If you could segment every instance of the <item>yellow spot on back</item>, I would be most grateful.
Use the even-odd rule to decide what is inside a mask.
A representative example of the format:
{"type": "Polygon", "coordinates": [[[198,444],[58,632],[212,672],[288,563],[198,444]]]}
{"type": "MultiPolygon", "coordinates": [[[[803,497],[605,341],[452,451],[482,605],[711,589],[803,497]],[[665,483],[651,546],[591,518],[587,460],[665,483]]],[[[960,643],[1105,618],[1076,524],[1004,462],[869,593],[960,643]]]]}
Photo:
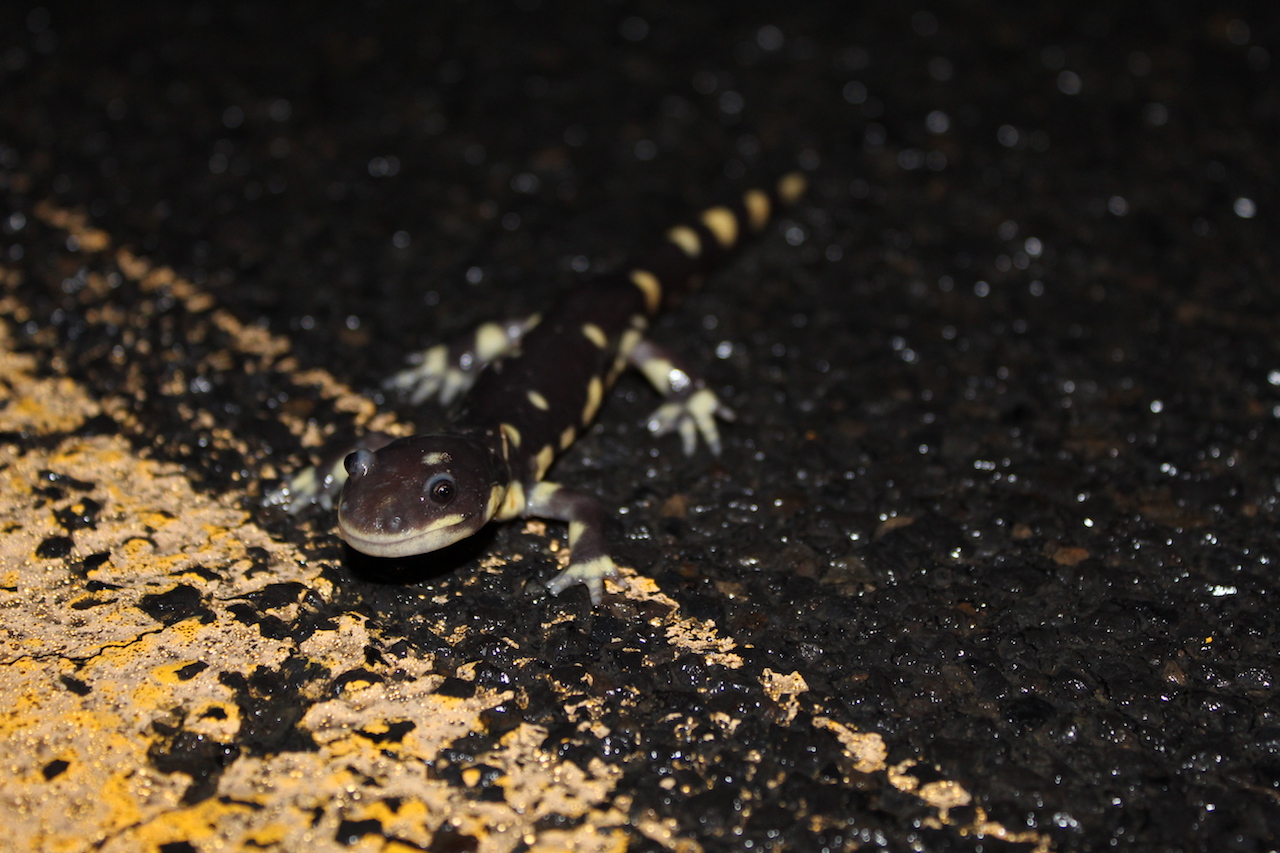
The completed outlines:
{"type": "Polygon", "coordinates": [[[630,279],[644,294],[646,302],[646,308],[651,314],[656,313],[660,305],[662,296],[662,288],[656,276],[647,270],[635,269],[630,273],[630,279]]]}
{"type": "Polygon", "coordinates": [[[595,324],[591,323],[587,323],[582,326],[581,332],[600,349],[606,348],[608,342],[607,337],[601,328],[595,324]]]}
{"type": "Polygon", "coordinates": [[[705,210],[701,215],[701,221],[713,234],[722,248],[730,248],[737,241],[738,224],[736,216],[728,209],[722,206],[718,206],[705,210]]]}
{"type": "Polygon", "coordinates": [[[515,517],[523,513],[526,505],[524,490],[522,484],[517,481],[511,483],[507,486],[504,500],[498,512],[494,517],[495,520],[504,521],[515,517]]]}
{"type": "Polygon", "coordinates": [[[534,504],[540,506],[544,505],[562,488],[558,484],[544,481],[535,486],[531,497],[534,504]]]}
{"type": "Polygon", "coordinates": [[[536,464],[535,479],[541,480],[553,462],[555,457],[555,448],[551,445],[547,445],[539,451],[535,460],[536,464]]]}
{"type": "Polygon", "coordinates": [[[511,424],[504,423],[500,425],[500,430],[505,438],[514,447],[519,448],[521,441],[521,436],[519,430],[511,424]]]}
{"type": "Polygon", "coordinates": [[[639,329],[631,328],[622,334],[619,344],[619,354],[621,358],[626,359],[634,348],[643,338],[643,334],[639,329]]]}
{"type": "Polygon", "coordinates": [[[783,203],[789,205],[795,202],[805,191],[807,187],[807,180],[801,173],[793,172],[785,175],[779,180],[777,187],[777,194],[783,203]]]}
{"type": "Polygon", "coordinates": [[[531,390],[527,392],[527,397],[532,404],[537,408],[544,411],[549,410],[549,403],[542,394],[535,390],[531,390]]]}
{"type": "Polygon", "coordinates": [[[756,188],[745,193],[743,197],[743,202],[747,211],[752,230],[759,231],[767,224],[770,214],[771,203],[766,193],[756,188]]]}
{"type": "Polygon", "coordinates": [[[603,394],[603,386],[600,377],[592,377],[588,385],[587,392],[587,400],[583,410],[582,423],[584,426],[590,423],[599,409],[603,394]]]}
{"type": "Polygon", "coordinates": [[[560,439],[560,448],[563,450],[571,446],[576,437],[576,431],[575,427],[571,425],[562,432],[560,439]]]}
{"type": "Polygon", "coordinates": [[[701,243],[697,233],[691,228],[687,226],[675,226],[667,232],[667,239],[678,246],[687,256],[695,258],[701,254],[701,243]]]}
{"type": "Polygon", "coordinates": [[[612,387],[617,378],[625,368],[630,354],[638,343],[643,339],[643,332],[633,324],[633,328],[628,329],[620,338],[619,345],[614,361],[610,368],[607,384],[612,387]]]}
{"type": "Polygon", "coordinates": [[[487,508],[486,515],[486,519],[492,519],[498,511],[503,502],[507,490],[504,486],[496,485],[491,488],[491,493],[487,508]]]}

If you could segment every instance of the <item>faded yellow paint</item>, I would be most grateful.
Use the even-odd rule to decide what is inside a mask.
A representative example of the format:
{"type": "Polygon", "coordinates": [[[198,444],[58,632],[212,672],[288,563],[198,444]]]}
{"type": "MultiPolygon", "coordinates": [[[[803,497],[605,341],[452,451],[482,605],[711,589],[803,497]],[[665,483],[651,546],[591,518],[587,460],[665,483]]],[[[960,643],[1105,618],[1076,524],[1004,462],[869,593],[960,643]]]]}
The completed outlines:
{"type": "Polygon", "coordinates": [[[519,813],[532,816],[534,820],[551,815],[563,815],[573,819],[583,817],[591,810],[592,804],[605,802],[621,776],[622,768],[608,765],[596,758],[590,760],[585,771],[572,762],[549,763],[542,747],[547,735],[546,729],[526,722],[501,737],[501,750],[486,756],[487,762],[504,771],[505,775],[498,783],[504,788],[504,800],[519,813]],[[550,772],[553,784],[547,786],[541,776],[550,772]]]}
{"type": "Polygon", "coordinates": [[[100,829],[105,835],[113,835],[120,831],[138,824],[143,816],[142,804],[143,800],[139,795],[140,780],[135,777],[133,773],[127,771],[123,773],[118,771],[108,775],[104,781],[99,793],[100,802],[107,807],[109,816],[100,829]]]}
{"type": "MultiPolygon", "coordinates": [[[[38,204],[35,211],[37,217],[52,227],[66,231],[75,238],[82,253],[108,253],[124,276],[138,283],[145,292],[167,291],[193,314],[209,312],[214,324],[229,335],[233,347],[268,364],[285,367],[293,363],[286,355],[292,347],[288,339],[251,324],[245,324],[228,311],[216,308],[216,299],[202,287],[176,274],[172,268],[155,264],[125,248],[113,248],[114,242],[108,233],[90,226],[84,214],[62,208],[46,201],[38,204]]],[[[308,384],[319,386],[324,396],[333,400],[338,410],[358,412],[357,424],[401,434],[402,427],[389,415],[379,415],[371,401],[336,380],[325,371],[314,369],[306,372],[308,384]]],[[[0,366],[0,374],[8,373],[0,366]]]]}
{"type": "Polygon", "coordinates": [[[957,782],[953,780],[938,780],[920,786],[915,794],[931,806],[939,810],[943,819],[947,818],[950,809],[970,805],[972,801],[972,795],[957,782]]]}
{"type": "Polygon", "coordinates": [[[69,379],[55,379],[42,382],[34,382],[27,386],[38,394],[15,396],[0,393],[0,399],[7,399],[9,404],[3,412],[3,418],[0,422],[20,422],[37,433],[69,432],[79,428],[88,413],[75,407],[61,404],[66,398],[68,390],[74,387],[69,379]]]}
{"type": "Polygon", "coordinates": [[[69,675],[74,669],[69,661],[62,661],[51,667],[44,662],[31,658],[19,658],[5,664],[0,670],[0,686],[4,687],[5,702],[0,705],[0,741],[16,736],[37,720],[56,699],[50,688],[55,676],[69,675]]]}
{"type": "Polygon", "coordinates": [[[244,841],[249,845],[261,848],[271,848],[282,847],[289,835],[289,827],[282,823],[274,823],[249,830],[244,836],[244,841]]]}
{"type": "Polygon", "coordinates": [[[200,663],[199,661],[192,659],[162,665],[152,668],[151,673],[158,683],[170,685],[183,683],[184,679],[180,678],[178,672],[194,664],[200,663]]]}
{"type": "Polygon", "coordinates": [[[808,692],[809,688],[804,678],[798,671],[790,673],[780,673],[766,667],[762,672],[761,681],[762,687],[772,700],[782,708],[786,724],[790,724],[801,711],[798,699],[799,695],[808,692]]]}
{"type": "MultiPolygon", "coordinates": [[[[388,833],[421,850],[443,824],[475,838],[482,853],[497,853],[519,845],[594,850],[622,849],[625,817],[610,812],[613,768],[563,772],[536,740],[495,747],[483,760],[519,776],[507,779],[528,813],[503,802],[478,802],[428,772],[445,745],[482,729],[480,713],[513,697],[480,689],[470,700],[433,695],[442,677],[430,655],[410,655],[391,664],[406,676],[384,684],[348,685],[340,696],[311,705],[297,729],[315,738],[317,750],[232,758],[217,781],[217,794],[191,806],[180,802],[192,780],[183,772],[161,773],[147,758],[171,727],[234,746],[243,724],[225,675],[246,676],[300,654],[336,673],[364,665],[369,634],[354,616],[301,641],[269,639],[226,609],[269,583],[298,583],[328,598],[334,583],[322,576],[334,564],[273,540],[239,508],[243,493],[214,497],[194,490],[181,468],[140,459],[123,436],[53,437],[52,446],[0,447],[0,604],[8,615],[0,644],[0,767],[0,801],[7,807],[7,844],[15,849],[133,851],[185,840],[202,849],[316,849],[332,843],[341,820],[377,815],[388,833]],[[90,498],[102,504],[97,526],[74,531],[71,558],[34,558],[39,543],[52,535],[66,535],[51,516],[48,497],[34,494],[42,470],[53,470],[94,485],[66,500],[90,498]],[[213,618],[165,624],[141,607],[143,596],[166,594],[182,583],[198,592],[213,618]],[[88,598],[75,559],[85,554],[109,554],[89,575],[109,586],[88,598]],[[547,830],[546,819],[561,806],[583,820],[571,830],[547,830]],[[400,741],[371,738],[399,719],[416,724],[400,741]],[[198,659],[211,665],[184,681],[177,673],[198,659]],[[88,611],[71,608],[76,600],[95,604],[88,611]]],[[[67,379],[33,386],[31,359],[9,358],[0,321],[0,400],[23,395],[33,402],[0,406],[2,428],[39,436],[100,411],[83,389],[67,379]]],[[[209,306],[211,297],[167,268],[119,251],[123,272],[152,290],[167,291],[189,306],[209,306]]],[[[233,345],[271,362],[289,349],[286,341],[219,311],[215,323],[234,337],[233,345]]],[[[312,375],[326,397],[370,420],[373,405],[324,375],[312,375]]],[[[472,626],[439,623],[434,627],[449,642],[469,636],[472,626]]],[[[319,444],[325,431],[298,418],[289,427],[319,444]]],[[[301,687],[305,703],[325,694],[327,675],[301,687]]],[[[106,400],[102,406],[129,429],[128,408],[106,400]]],[[[288,621],[306,604],[300,602],[271,610],[288,621]]]]}
{"type": "Polygon", "coordinates": [[[198,619],[187,619],[168,626],[165,630],[170,639],[174,640],[181,648],[193,648],[204,626],[198,619]]]}
{"type": "Polygon", "coordinates": [[[219,825],[239,823],[256,810],[252,804],[210,798],[196,804],[159,813],[128,828],[118,839],[130,848],[136,850],[159,850],[163,845],[186,842],[199,849],[215,844],[220,838],[219,825]]]}
{"type": "Polygon", "coordinates": [[[826,717],[819,716],[813,718],[814,725],[831,731],[841,743],[855,763],[855,769],[864,774],[886,770],[887,748],[882,736],[872,733],[862,733],[842,723],[826,717]]]}
{"type": "Polygon", "coordinates": [[[385,800],[378,800],[366,805],[358,814],[368,819],[375,819],[387,826],[396,821],[410,821],[416,823],[422,823],[432,816],[426,805],[420,801],[414,800],[399,803],[394,809],[385,800]]]}
{"type": "Polygon", "coordinates": [[[377,744],[370,738],[358,732],[350,732],[345,736],[329,741],[326,745],[326,757],[337,759],[343,759],[355,756],[365,756],[383,749],[388,752],[399,752],[399,744],[392,743],[384,744],[377,744]]]}
{"type": "MultiPolygon", "coordinates": [[[[144,681],[133,686],[128,697],[130,704],[140,707],[159,708],[172,704],[173,692],[170,685],[155,681],[144,681]]],[[[110,691],[113,695],[118,692],[118,688],[114,684],[110,691]]]]}
{"type": "Polygon", "coordinates": [[[239,706],[230,701],[213,700],[194,705],[189,716],[189,727],[214,738],[231,742],[239,732],[242,722],[239,706]]]}

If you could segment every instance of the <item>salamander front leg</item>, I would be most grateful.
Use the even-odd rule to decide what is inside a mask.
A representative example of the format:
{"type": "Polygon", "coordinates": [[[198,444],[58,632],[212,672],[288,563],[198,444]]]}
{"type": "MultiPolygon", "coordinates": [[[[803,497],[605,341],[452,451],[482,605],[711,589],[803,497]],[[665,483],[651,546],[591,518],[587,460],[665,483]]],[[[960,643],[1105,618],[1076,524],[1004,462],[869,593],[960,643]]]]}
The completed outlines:
{"type": "Polygon", "coordinates": [[[449,344],[441,343],[410,356],[409,361],[412,366],[391,376],[384,384],[385,388],[404,394],[414,406],[434,397],[447,406],[468,391],[483,367],[515,350],[523,336],[538,323],[540,315],[532,315],[526,318],[500,323],[484,323],[469,334],[449,344]]]}
{"type": "Polygon", "coordinates": [[[593,605],[601,604],[604,579],[616,580],[620,574],[608,553],[603,526],[605,514],[598,502],[593,498],[549,482],[543,482],[534,487],[527,500],[525,514],[533,516],[568,522],[569,527],[570,565],[547,583],[547,589],[556,596],[579,582],[587,587],[593,605]]]}
{"type": "Polygon", "coordinates": [[[639,369],[666,400],[649,418],[648,427],[657,436],[678,432],[681,438],[683,451],[688,456],[695,452],[699,434],[714,455],[719,455],[722,449],[716,422],[717,418],[728,421],[734,420],[736,416],[701,379],[694,376],[675,355],[664,348],[647,340],[642,340],[633,347],[628,356],[628,362],[639,369]]]}

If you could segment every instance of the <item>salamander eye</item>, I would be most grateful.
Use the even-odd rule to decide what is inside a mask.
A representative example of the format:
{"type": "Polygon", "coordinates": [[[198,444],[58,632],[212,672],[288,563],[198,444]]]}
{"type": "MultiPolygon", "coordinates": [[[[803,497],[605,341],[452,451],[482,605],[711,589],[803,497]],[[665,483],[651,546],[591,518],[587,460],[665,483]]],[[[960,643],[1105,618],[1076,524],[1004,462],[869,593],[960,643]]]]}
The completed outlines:
{"type": "Polygon", "coordinates": [[[443,505],[451,501],[456,493],[456,485],[452,479],[444,475],[438,475],[429,482],[426,489],[428,495],[433,502],[443,505]]]}
{"type": "Polygon", "coordinates": [[[344,461],[345,470],[351,478],[358,478],[367,475],[376,461],[375,453],[367,449],[361,448],[348,455],[344,461]]]}

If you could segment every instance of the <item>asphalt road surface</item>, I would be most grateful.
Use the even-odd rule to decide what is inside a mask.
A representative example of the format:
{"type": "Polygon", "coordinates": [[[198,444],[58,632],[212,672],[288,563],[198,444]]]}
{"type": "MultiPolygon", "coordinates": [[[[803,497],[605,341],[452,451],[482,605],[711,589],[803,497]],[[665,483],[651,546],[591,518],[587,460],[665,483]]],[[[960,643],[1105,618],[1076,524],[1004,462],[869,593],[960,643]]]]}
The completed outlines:
{"type": "Polygon", "coordinates": [[[1277,494],[1280,489],[1280,299],[1276,263],[1280,18],[1266,3],[1177,12],[1170,4],[733,4],[522,1],[508,4],[257,4],[5,5],[0,12],[0,805],[14,850],[298,850],[1277,850],[1280,825],[1280,743],[1277,494]],[[563,525],[535,520],[498,525],[448,552],[399,562],[364,558],[344,546],[323,510],[288,518],[259,505],[279,479],[369,427],[410,433],[446,422],[440,406],[412,407],[380,390],[408,354],[492,320],[528,315],[591,274],[623,267],[681,219],[795,168],[809,175],[809,194],[650,332],[691,361],[738,414],[718,458],[645,430],[657,399],[639,377],[623,376],[591,429],[555,464],[554,480],[599,496],[622,577],[594,609],[581,587],[551,598],[542,586],[568,558],[563,525]]]}

